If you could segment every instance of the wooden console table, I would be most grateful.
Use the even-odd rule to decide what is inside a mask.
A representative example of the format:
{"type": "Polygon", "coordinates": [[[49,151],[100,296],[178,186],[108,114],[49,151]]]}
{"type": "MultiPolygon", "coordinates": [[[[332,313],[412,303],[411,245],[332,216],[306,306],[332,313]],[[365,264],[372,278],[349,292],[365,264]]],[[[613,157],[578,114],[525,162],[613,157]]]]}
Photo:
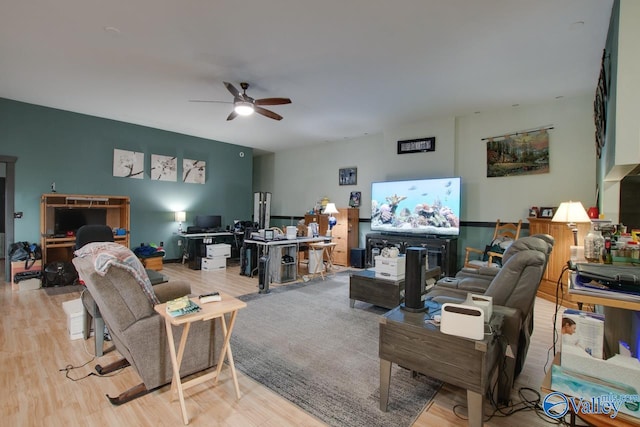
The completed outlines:
{"type": "MultiPolygon", "coordinates": [[[[502,354],[501,345],[493,335],[487,335],[485,339],[478,341],[440,333],[440,328],[424,321],[429,318],[429,313],[417,313],[405,311],[398,307],[380,317],[380,339],[379,346],[380,368],[380,409],[385,412],[388,405],[392,362],[428,376],[466,389],[469,418],[469,426],[482,427],[484,415],[484,396],[490,384],[490,375],[497,366],[502,354]]],[[[502,317],[494,314],[491,322],[494,331],[501,327],[502,317]]]]}

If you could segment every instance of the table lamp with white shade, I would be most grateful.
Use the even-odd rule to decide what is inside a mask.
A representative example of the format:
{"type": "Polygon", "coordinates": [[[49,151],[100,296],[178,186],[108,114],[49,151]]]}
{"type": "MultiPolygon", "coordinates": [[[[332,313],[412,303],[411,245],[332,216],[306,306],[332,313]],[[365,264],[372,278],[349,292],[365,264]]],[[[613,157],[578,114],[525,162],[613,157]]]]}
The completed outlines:
{"type": "Polygon", "coordinates": [[[552,219],[552,222],[565,222],[571,229],[573,233],[574,246],[578,246],[577,235],[577,223],[590,223],[591,220],[581,202],[576,202],[571,201],[567,202],[562,202],[556,212],[552,219]]]}
{"type": "Polygon", "coordinates": [[[329,227],[327,231],[327,236],[331,236],[331,232],[332,228],[336,225],[337,221],[337,219],[332,215],[339,213],[335,205],[335,203],[327,203],[323,213],[325,214],[329,214],[328,223],[329,227]]]}
{"type": "Polygon", "coordinates": [[[186,221],[186,212],[184,211],[176,211],[175,214],[175,221],[179,223],[178,230],[179,233],[182,233],[182,229],[181,224],[186,221]]]}

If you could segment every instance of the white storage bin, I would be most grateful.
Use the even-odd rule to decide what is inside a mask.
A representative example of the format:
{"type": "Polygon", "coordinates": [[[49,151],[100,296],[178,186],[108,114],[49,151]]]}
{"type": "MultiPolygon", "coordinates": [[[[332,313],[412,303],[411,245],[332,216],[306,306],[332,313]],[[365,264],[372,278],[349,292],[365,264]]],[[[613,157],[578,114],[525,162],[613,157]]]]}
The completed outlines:
{"type": "Polygon", "coordinates": [[[215,257],[211,258],[203,258],[202,260],[201,269],[204,271],[213,271],[226,269],[226,257],[215,257]]]}
{"type": "Polygon", "coordinates": [[[325,267],[323,259],[323,249],[309,249],[308,273],[311,274],[323,272],[325,271],[325,267]]]}
{"type": "Polygon", "coordinates": [[[401,280],[405,278],[405,262],[406,258],[404,256],[400,257],[390,258],[391,257],[375,256],[375,273],[376,277],[385,278],[393,280],[401,280]]]}
{"type": "Polygon", "coordinates": [[[67,316],[67,328],[71,340],[74,340],[83,338],[84,326],[84,308],[80,298],[68,301],[61,304],[67,316]]]}
{"type": "Polygon", "coordinates": [[[231,246],[228,244],[213,244],[206,246],[206,258],[225,257],[230,257],[231,253],[231,246]]]}

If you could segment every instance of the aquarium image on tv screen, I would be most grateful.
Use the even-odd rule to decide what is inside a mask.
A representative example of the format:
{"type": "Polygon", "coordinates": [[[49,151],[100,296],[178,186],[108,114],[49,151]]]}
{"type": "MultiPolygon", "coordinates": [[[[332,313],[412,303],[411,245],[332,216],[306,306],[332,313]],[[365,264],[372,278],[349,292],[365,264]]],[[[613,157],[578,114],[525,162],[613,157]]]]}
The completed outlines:
{"type": "Polygon", "coordinates": [[[373,182],[371,191],[372,201],[371,231],[422,234],[447,235],[459,235],[460,204],[461,200],[460,191],[461,181],[459,176],[449,178],[437,178],[381,182],[373,182]]]}

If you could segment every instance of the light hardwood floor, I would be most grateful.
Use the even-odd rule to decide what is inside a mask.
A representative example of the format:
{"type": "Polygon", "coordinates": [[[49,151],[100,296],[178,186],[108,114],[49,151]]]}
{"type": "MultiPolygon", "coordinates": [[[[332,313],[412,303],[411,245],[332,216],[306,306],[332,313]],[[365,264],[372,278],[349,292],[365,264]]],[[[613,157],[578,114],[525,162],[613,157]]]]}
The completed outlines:
{"type": "MultiPolygon", "coordinates": [[[[24,426],[176,426],[183,425],[178,401],[169,402],[169,386],[118,407],[111,406],[104,394],[115,395],[141,381],[130,367],[108,378],[92,376],[75,382],[65,377],[80,378],[92,373],[96,364],[106,364],[118,358],[117,352],[112,351],[97,359],[92,358],[94,340],[69,340],[62,303],[79,297],[79,292],[48,297],[44,290],[15,292],[5,280],[0,296],[2,314],[0,319],[0,401],[1,425],[24,426]],[[81,366],[67,372],[65,366],[81,366]]],[[[191,426],[320,426],[324,424],[281,397],[241,373],[239,379],[242,397],[237,401],[228,370],[224,369],[218,386],[212,388],[208,382],[186,391],[186,402],[191,426]]],[[[536,303],[536,327],[526,363],[513,392],[514,401],[521,401],[517,389],[526,386],[537,391],[543,379],[547,350],[552,344],[552,323],[554,304],[539,299],[536,303]]],[[[257,279],[240,276],[238,267],[229,267],[226,271],[208,272],[191,270],[180,264],[166,264],[162,272],[172,279],[183,279],[191,282],[194,294],[218,290],[237,296],[257,291],[257,279]]],[[[414,426],[464,426],[467,422],[453,413],[453,405],[465,405],[466,391],[446,384],[416,421],[414,426]]],[[[509,426],[518,425],[541,426],[548,424],[532,411],[524,411],[509,417],[494,417],[485,424],[491,426],[509,426]]],[[[487,403],[487,414],[493,410],[487,403]]]]}

